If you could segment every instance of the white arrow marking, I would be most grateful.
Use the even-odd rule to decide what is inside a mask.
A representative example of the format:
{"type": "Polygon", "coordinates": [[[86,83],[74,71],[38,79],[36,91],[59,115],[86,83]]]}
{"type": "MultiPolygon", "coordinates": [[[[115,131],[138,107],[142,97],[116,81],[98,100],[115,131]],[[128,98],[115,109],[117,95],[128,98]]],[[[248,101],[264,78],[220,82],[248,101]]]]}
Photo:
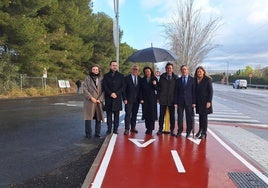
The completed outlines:
{"type": "MultiPolygon", "coordinates": [[[[200,144],[201,140],[202,139],[193,138],[192,136],[192,132],[190,137],[188,137],[188,139],[198,145],[200,144]]],[[[186,137],[186,133],[182,133],[182,136],[186,137]]]]}
{"type": "Polygon", "coordinates": [[[155,139],[151,139],[147,141],[142,144],[139,142],[143,142],[145,140],[141,139],[133,139],[129,138],[129,140],[139,147],[145,147],[149,145],[150,144],[155,141],[155,139]]]}
{"type": "Polygon", "coordinates": [[[201,141],[201,139],[195,139],[191,137],[189,137],[187,138],[196,144],[199,145],[201,141]]]}
{"type": "Polygon", "coordinates": [[[171,150],[171,153],[176,166],[179,173],[185,173],[186,172],[181,160],[180,159],[180,158],[177,151],[175,150],[171,150]]]}

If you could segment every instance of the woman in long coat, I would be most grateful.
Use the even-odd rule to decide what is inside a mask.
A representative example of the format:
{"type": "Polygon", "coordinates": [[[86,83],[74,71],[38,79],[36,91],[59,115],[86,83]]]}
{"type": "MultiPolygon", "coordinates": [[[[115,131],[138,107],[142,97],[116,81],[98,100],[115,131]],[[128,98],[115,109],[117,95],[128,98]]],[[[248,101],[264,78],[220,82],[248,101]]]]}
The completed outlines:
{"type": "Polygon", "coordinates": [[[158,81],[156,77],[154,75],[153,70],[149,67],[144,67],[143,72],[144,76],[141,80],[140,89],[140,98],[142,105],[142,115],[145,122],[146,129],[147,129],[145,133],[147,134],[151,134],[154,129],[155,125],[155,121],[157,120],[157,89],[158,81]]]}
{"type": "Polygon", "coordinates": [[[102,82],[103,78],[100,71],[100,67],[98,65],[94,65],[90,68],[89,73],[89,74],[85,79],[85,80],[83,84],[84,104],[84,110],[85,130],[86,136],[87,138],[91,138],[92,131],[91,122],[94,118],[95,120],[95,137],[100,137],[101,125],[101,121],[104,121],[103,105],[104,95],[102,91],[102,82]]]}
{"type": "Polygon", "coordinates": [[[197,67],[197,68],[195,72],[196,92],[196,113],[199,114],[199,130],[197,134],[195,136],[200,138],[198,139],[202,139],[206,138],[207,133],[208,121],[208,114],[210,114],[213,112],[212,107],[213,88],[212,87],[212,80],[206,73],[205,69],[201,66],[197,67]]]}

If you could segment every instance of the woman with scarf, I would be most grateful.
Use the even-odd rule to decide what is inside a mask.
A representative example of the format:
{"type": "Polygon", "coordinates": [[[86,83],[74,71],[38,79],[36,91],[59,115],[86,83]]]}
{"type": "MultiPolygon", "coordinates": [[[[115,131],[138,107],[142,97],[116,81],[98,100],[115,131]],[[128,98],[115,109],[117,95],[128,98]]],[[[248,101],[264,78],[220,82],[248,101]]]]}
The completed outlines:
{"type": "Polygon", "coordinates": [[[95,120],[95,137],[100,137],[101,125],[101,121],[104,121],[103,104],[104,96],[102,90],[102,80],[103,78],[100,71],[100,67],[98,65],[94,65],[90,68],[89,73],[89,74],[85,79],[85,80],[83,84],[84,104],[84,111],[85,129],[86,137],[90,139],[92,135],[92,131],[91,122],[94,118],[95,120]]]}

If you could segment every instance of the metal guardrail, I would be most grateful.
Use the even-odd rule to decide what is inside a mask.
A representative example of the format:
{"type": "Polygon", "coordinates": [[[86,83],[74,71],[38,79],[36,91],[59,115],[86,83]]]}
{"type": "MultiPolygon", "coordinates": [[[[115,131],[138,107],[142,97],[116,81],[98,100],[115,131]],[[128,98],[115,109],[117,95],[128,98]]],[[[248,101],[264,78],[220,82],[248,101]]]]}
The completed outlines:
{"type": "Polygon", "coordinates": [[[251,88],[264,89],[268,89],[268,85],[264,85],[254,84],[248,84],[247,86],[251,88]]]}
{"type": "MultiPolygon", "coordinates": [[[[268,85],[253,84],[247,84],[247,87],[259,89],[268,89],[268,85]]],[[[228,83],[223,83],[219,81],[217,81],[213,83],[228,85],[233,86],[233,84],[234,83],[230,82],[227,84],[228,83]]]]}

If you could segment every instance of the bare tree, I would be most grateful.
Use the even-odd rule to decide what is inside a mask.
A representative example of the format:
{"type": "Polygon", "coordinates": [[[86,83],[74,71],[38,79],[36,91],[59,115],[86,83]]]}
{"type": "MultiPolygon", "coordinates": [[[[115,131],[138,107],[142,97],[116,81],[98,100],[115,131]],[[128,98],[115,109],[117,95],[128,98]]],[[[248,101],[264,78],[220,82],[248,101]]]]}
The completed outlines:
{"type": "Polygon", "coordinates": [[[164,25],[165,33],[168,44],[173,52],[178,55],[179,59],[176,63],[176,66],[186,65],[189,67],[189,71],[192,73],[198,65],[202,62],[209,52],[217,46],[212,44],[212,41],[215,36],[216,30],[219,28],[221,19],[219,17],[215,18],[210,17],[207,21],[201,20],[201,9],[194,10],[194,0],[190,0],[182,1],[184,0],[179,0],[177,9],[178,15],[174,17],[170,23],[164,25]]]}

